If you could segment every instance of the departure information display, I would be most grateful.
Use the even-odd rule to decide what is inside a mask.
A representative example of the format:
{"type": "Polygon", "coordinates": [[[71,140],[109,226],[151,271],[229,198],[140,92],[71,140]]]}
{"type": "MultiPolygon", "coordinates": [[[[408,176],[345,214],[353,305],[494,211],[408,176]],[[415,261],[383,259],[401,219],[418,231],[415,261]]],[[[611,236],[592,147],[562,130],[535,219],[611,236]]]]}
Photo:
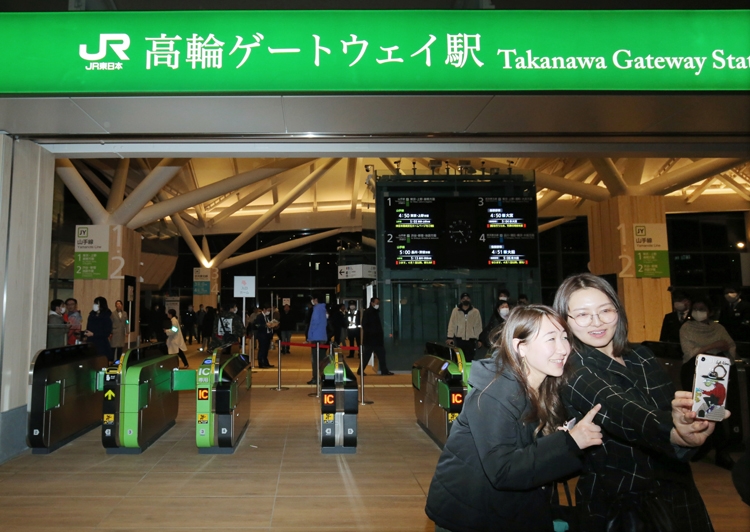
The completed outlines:
{"type": "Polygon", "coordinates": [[[538,266],[537,215],[535,195],[524,196],[489,196],[467,197],[427,196],[423,197],[390,195],[383,198],[385,232],[384,236],[386,267],[393,269],[412,268],[446,269],[465,268],[490,268],[502,266],[538,266]]]}

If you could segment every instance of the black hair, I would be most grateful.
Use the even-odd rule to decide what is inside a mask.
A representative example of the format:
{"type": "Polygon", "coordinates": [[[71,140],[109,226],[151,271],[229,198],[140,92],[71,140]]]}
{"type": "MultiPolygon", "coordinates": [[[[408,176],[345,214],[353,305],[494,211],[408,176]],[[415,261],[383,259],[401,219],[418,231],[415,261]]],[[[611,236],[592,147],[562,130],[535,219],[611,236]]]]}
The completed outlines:
{"type": "Polygon", "coordinates": [[[106,313],[109,312],[109,309],[107,301],[105,297],[101,296],[98,297],[94,299],[94,304],[99,304],[99,310],[100,314],[106,313]]]}
{"type": "Polygon", "coordinates": [[[74,298],[69,298],[65,300],[65,304],[69,303],[67,302],[73,301],[77,306],[78,301],[74,298]]]}
{"type": "Polygon", "coordinates": [[[177,314],[175,310],[170,308],[167,312],[167,314],[173,317],[176,317],[177,314]]]}
{"type": "Polygon", "coordinates": [[[56,309],[64,304],[63,300],[59,299],[55,299],[51,301],[50,308],[51,311],[56,311],[56,309]]]}

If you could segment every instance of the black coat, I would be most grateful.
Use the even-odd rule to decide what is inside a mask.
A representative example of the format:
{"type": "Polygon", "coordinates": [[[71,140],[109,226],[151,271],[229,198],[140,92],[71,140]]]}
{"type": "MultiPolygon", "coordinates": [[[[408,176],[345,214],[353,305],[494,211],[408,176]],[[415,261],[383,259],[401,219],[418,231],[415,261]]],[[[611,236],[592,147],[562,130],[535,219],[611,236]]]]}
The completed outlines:
{"type": "Polygon", "coordinates": [[[382,325],[380,319],[379,310],[371,306],[364,311],[361,324],[363,332],[362,344],[365,346],[379,347],[384,345],[384,334],[382,325]]]}
{"type": "Polygon", "coordinates": [[[88,318],[86,329],[94,334],[91,338],[90,336],[87,341],[95,346],[98,355],[104,355],[111,359],[112,353],[109,338],[112,333],[113,326],[111,318],[111,311],[108,310],[98,313],[91,311],[88,318]]]}
{"type": "Polygon", "coordinates": [[[692,319],[689,315],[683,320],[681,322],[678,313],[673,311],[665,315],[663,321],[659,341],[663,342],[680,343],[680,338],[679,333],[680,329],[685,322],[692,319]]]}
{"type": "Polygon", "coordinates": [[[532,435],[539,422],[523,422],[530,406],[518,383],[511,375],[503,374],[495,380],[496,358],[474,361],[468,382],[474,387],[468,394],[462,411],[453,426],[438,463],[427,497],[426,513],[437,525],[455,532],[493,531],[514,532],[551,532],[553,527],[550,503],[550,490],[547,485],[576,471],[581,467],[581,452],[568,432],[557,431],[547,436],[532,435]]]}
{"type": "Polygon", "coordinates": [[[694,454],[694,450],[670,444],[670,432],[672,428],[671,404],[675,391],[674,385],[650,350],[642,346],[634,346],[623,354],[624,366],[598,350],[585,345],[580,351],[572,353],[569,362],[573,371],[562,394],[565,405],[571,415],[579,418],[600,402],[602,406],[593,421],[602,427],[603,445],[585,450],[584,467],[576,487],[576,504],[580,514],[580,531],[585,532],[598,532],[605,529],[607,513],[614,507],[618,494],[639,493],[648,496],[653,490],[674,510],[673,515],[678,531],[704,532],[713,531],[706,509],[695,485],[687,459],[694,454]]]}

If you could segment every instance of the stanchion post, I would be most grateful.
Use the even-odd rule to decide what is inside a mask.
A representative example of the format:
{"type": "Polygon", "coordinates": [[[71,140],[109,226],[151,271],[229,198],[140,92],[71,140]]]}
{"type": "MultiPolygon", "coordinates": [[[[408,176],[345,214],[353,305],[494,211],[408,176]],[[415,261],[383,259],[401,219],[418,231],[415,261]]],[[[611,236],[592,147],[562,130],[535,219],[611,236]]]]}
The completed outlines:
{"type": "Polygon", "coordinates": [[[281,343],[279,340],[278,358],[278,362],[277,371],[278,375],[277,380],[278,378],[278,383],[276,388],[271,388],[272,391],[281,391],[288,390],[289,388],[281,386],[281,343]]]}
{"type": "Polygon", "coordinates": [[[320,343],[316,341],[316,371],[317,375],[316,390],[316,397],[319,398],[321,391],[320,358],[320,343]]]}

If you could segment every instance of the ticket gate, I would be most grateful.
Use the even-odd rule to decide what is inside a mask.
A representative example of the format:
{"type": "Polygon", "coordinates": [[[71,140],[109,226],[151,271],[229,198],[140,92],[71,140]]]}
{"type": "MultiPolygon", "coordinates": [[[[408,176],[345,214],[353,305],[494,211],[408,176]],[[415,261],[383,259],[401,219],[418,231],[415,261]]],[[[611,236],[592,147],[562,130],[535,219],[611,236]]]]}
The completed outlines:
{"type": "Polygon", "coordinates": [[[250,423],[250,402],[252,379],[252,370],[249,357],[238,353],[224,352],[226,345],[214,350],[213,355],[203,360],[197,371],[196,382],[196,444],[201,454],[232,454],[250,423]]]}
{"type": "Polygon", "coordinates": [[[348,366],[340,352],[334,352],[332,359],[322,372],[321,401],[321,453],[326,454],[356,454],[357,438],[358,388],[357,380],[354,374],[348,366]]]}
{"type": "MultiPolygon", "coordinates": [[[[166,345],[161,342],[156,344],[143,344],[124,353],[118,366],[108,368],[99,374],[97,381],[97,388],[103,391],[102,442],[108,454],[138,454],[142,452],[174,425],[178,411],[178,389],[193,389],[175,386],[174,382],[179,363],[177,355],[167,355],[166,345]]],[[[189,370],[184,374],[190,374],[189,370]]]]}
{"type": "Polygon", "coordinates": [[[471,363],[466,363],[462,349],[435,343],[426,343],[425,355],[413,363],[412,377],[415,411],[418,423],[429,436],[442,448],[446,441],[453,423],[461,411],[465,397],[468,391],[468,381],[471,363]]]}
{"type": "Polygon", "coordinates": [[[107,357],[97,354],[93,344],[83,344],[39,351],[32,360],[29,373],[28,428],[27,442],[33,454],[45,454],[53,451],[99,425],[101,421],[102,392],[97,390],[96,381],[97,373],[108,364],[107,357]]]}

